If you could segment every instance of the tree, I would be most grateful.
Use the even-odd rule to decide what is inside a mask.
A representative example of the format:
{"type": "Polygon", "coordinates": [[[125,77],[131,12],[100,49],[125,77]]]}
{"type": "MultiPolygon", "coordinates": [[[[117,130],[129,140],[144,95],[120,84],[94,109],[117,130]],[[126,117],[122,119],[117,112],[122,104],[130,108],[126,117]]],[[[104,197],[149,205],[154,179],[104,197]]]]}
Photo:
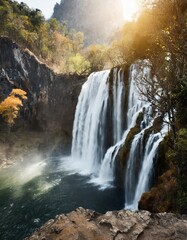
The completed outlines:
{"type": "Polygon", "coordinates": [[[74,56],[69,57],[68,61],[67,62],[68,66],[67,67],[69,73],[73,74],[75,73],[79,75],[87,75],[90,69],[90,65],[89,61],[88,61],[80,54],[78,53],[74,56]]]}
{"type": "Polygon", "coordinates": [[[1,114],[7,124],[11,127],[14,123],[15,120],[18,116],[20,109],[23,105],[23,100],[27,99],[26,94],[26,92],[20,89],[13,89],[9,95],[5,100],[0,103],[0,116],[1,114]]]}
{"type": "Polygon", "coordinates": [[[103,70],[105,65],[106,65],[107,60],[106,55],[106,50],[107,50],[106,46],[102,45],[92,45],[88,47],[85,50],[85,57],[90,63],[90,72],[98,71],[103,70]]]}
{"type": "Polygon", "coordinates": [[[172,146],[175,147],[176,137],[177,139],[176,128],[177,130],[176,112],[178,108],[180,100],[179,95],[186,87],[186,80],[185,76],[187,67],[186,60],[187,55],[184,47],[186,44],[186,15],[181,8],[181,0],[175,0],[171,1],[167,0],[158,0],[154,6],[141,16],[137,24],[142,32],[146,33],[147,37],[154,39],[147,48],[145,56],[151,61],[143,63],[151,65],[152,73],[152,77],[150,78],[137,79],[137,85],[140,92],[143,95],[159,110],[162,115],[167,113],[168,117],[168,123],[171,129],[171,134],[172,146]],[[145,19],[148,24],[149,28],[145,30],[145,19]]]}

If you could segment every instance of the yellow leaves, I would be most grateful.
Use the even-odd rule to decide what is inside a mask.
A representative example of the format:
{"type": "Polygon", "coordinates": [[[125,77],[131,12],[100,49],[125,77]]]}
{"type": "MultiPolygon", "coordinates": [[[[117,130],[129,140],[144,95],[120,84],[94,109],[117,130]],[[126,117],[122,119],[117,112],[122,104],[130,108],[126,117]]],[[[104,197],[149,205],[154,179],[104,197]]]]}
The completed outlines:
{"type": "Polygon", "coordinates": [[[26,92],[20,89],[13,89],[9,95],[5,100],[0,103],[0,113],[7,123],[11,125],[14,123],[14,118],[15,120],[18,116],[19,112],[20,109],[23,105],[22,101],[26,99],[27,99],[26,94],[26,92]]]}
{"type": "Polygon", "coordinates": [[[28,94],[24,91],[20,89],[13,89],[11,93],[10,92],[10,96],[16,96],[20,98],[21,99],[27,99],[26,94],[28,94]]]}
{"type": "Polygon", "coordinates": [[[68,62],[68,69],[70,73],[77,73],[79,75],[85,74],[89,71],[90,65],[89,61],[88,61],[80,54],[78,53],[74,56],[69,57],[68,62]]]}

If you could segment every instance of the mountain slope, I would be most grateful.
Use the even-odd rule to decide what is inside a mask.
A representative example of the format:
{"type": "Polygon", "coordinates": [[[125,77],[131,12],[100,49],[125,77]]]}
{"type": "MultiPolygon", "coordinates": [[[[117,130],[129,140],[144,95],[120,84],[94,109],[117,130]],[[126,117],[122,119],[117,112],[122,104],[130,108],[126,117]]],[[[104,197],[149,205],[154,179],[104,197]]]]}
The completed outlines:
{"type": "Polygon", "coordinates": [[[99,0],[62,0],[60,4],[57,3],[54,8],[53,17],[62,22],[63,21],[67,22],[68,28],[72,28],[76,30],[84,33],[85,37],[85,44],[87,45],[97,43],[104,43],[109,41],[113,35],[122,24],[123,22],[123,8],[121,0],[107,0],[103,1],[99,0]]]}

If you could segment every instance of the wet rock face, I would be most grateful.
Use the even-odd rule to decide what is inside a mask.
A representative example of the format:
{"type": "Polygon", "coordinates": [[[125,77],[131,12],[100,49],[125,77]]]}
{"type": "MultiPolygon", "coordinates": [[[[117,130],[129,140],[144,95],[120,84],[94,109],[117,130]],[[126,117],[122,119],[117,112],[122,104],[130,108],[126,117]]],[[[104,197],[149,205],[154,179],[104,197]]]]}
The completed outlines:
{"type": "Polygon", "coordinates": [[[0,40],[0,100],[3,100],[10,93],[13,88],[21,88],[27,92],[28,100],[22,112],[22,116],[29,128],[38,128],[42,130],[60,134],[60,132],[71,138],[73,123],[74,113],[81,87],[85,80],[77,77],[60,75],[55,74],[49,67],[42,63],[28,50],[21,50],[16,43],[7,38],[3,37],[0,40]]]}
{"type": "Polygon", "coordinates": [[[25,238],[28,240],[58,240],[62,239],[65,240],[97,240],[137,240],[135,239],[146,240],[180,240],[187,239],[187,217],[177,217],[176,215],[168,213],[154,214],[154,215],[147,211],[134,212],[122,210],[120,211],[107,212],[106,214],[102,215],[95,212],[91,210],[87,210],[82,208],[78,208],[78,209],[66,215],[62,214],[57,216],[54,220],[50,220],[33,234],[31,237],[25,238]]]}
{"type": "Polygon", "coordinates": [[[98,43],[105,43],[109,41],[113,35],[123,23],[123,6],[121,0],[103,0],[105,1],[97,0],[62,0],[60,4],[57,3],[54,8],[53,18],[54,17],[61,22],[66,21],[68,28],[72,28],[76,30],[76,31],[80,31],[84,33],[85,39],[85,43],[86,45],[98,43]]]}

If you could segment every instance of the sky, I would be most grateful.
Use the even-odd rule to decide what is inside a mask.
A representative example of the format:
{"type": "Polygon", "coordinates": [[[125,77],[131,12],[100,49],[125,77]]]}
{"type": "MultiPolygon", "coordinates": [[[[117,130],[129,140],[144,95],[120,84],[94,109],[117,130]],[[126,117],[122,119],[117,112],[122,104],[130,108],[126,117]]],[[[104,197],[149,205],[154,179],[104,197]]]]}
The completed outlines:
{"type": "Polygon", "coordinates": [[[35,9],[37,8],[41,10],[44,15],[46,19],[50,18],[53,12],[53,9],[55,5],[58,1],[59,4],[61,1],[62,0],[15,0],[20,3],[21,2],[23,2],[27,4],[30,8],[34,8],[35,9]]]}
{"type": "MultiPolygon", "coordinates": [[[[46,19],[49,19],[51,16],[53,12],[53,9],[55,5],[58,1],[59,4],[61,1],[62,0],[17,0],[19,3],[22,2],[26,3],[30,8],[34,8],[35,9],[37,8],[41,10],[44,15],[46,19]]],[[[124,20],[129,21],[133,19],[133,15],[138,11],[138,1],[140,0],[122,0],[124,5],[124,20]]]]}

